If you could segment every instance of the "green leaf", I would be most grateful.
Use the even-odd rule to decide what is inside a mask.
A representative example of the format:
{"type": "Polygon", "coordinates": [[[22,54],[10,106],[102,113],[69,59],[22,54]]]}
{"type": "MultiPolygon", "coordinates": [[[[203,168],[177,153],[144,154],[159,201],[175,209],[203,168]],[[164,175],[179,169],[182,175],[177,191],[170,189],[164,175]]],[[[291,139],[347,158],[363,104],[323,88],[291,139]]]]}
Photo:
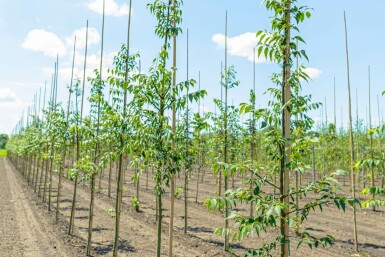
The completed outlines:
{"type": "Polygon", "coordinates": [[[253,191],[253,194],[257,196],[258,195],[260,194],[260,188],[257,184],[257,187],[256,185],[253,191]]]}

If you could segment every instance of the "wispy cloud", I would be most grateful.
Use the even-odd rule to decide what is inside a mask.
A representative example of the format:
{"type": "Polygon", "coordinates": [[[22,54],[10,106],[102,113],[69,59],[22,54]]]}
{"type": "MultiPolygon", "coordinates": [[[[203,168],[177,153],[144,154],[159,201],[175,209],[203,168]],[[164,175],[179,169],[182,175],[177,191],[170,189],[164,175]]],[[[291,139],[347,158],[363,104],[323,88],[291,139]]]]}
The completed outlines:
{"type": "Polygon", "coordinates": [[[34,29],[29,32],[23,42],[21,46],[25,49],[41,52],[48,56],[53,57],[57,55],[62,56],[66,54],[66,47],[62,40],[55,34],[47,31],[43,29],[34,29]]]}
{"type": "MultiPolygon", "coordinates": [[[[86,27],[84,27],[74,31],[71,35],[71,36],[66,38],[66,42],[67,46],[72,48],[74,39],[75,35],[76,37],[76,48],[79,49],[84,49],[86,44],[86,27]]],[[[88,45],[94,45],[99,43],[101,39],[101,35],[99,33],[97,29],[90,27],[88,29],[88,45]]]]}
{"type": "MultiPolygon", "coordinates": [[[[119,6],[114,0],[105,0],[105,14],[109,16],[121,17],[129,14],[129,7],[127,4],[123,4],[119,6]]],[[[104,13],[103,12],[103,0],[90,0],[86,5],[89,9],[100,14],[104,13]]]]}
{"type": "MultiPolygon", "coordinates": [[[[41,52],[45,55],[51,57],[56,57],[57,54],[61,57],[67,54],[72,53],[73,42],[75,35],[77,38],[77,42],[76,49],[84,49],[86,44],[86,27],[83,27],[72,32],[70,37],[65,37],[64,40],[53,32],[50,32],[43,29],[34,29],[29,32],[24,40],[22,44],[22,48],[34,51],[41,52]]],[[[94,45],[100,43],[101,37],[97,29],[89,27],[88,32],[88,45],[94,45]]]]}
{"type": "Polygon", "coordinates": [[[316,68],[314,68],[308,67],[303,70],[311,79],[314,79],[320,77],[323,72],[321,72],[323,71],[316,68]]]}
{"type": "MultiPolygon", "coordinates": [[[[267,61],[264,57],[258,57],[256,52],[255,57],[254,55],[254,48],[256,48],[258,42],[258,38],[256,37],[256,33],[251,32],[248,32],[232,37],[227,37],[228,43],[228,53],[233,56],[241,57],[246,58],[253,63],[254,56],[257,63],[262,63],[267,61]]],[[[212,40],[219,48],[224,49],[225,47],[225,39],[226,39],[225,35],[219,33],[212,36],[212,40]]]]}
{"type": "Polygon", "coordinates": [[[13,108],[21,107],[22,103],[21,101],[12,90],[8,88],[0,88],[0,108],[8,108],[6,109],[13,108]]]}

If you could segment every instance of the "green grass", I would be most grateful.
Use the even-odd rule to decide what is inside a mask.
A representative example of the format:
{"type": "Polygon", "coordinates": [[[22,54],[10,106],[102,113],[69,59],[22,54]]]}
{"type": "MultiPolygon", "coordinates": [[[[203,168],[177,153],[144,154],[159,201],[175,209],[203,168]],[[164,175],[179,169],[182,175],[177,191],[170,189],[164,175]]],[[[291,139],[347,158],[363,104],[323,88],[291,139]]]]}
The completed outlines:
{"type": "Polygon", "coordinates": [[[0,159],[2,157],[6,157],[7,155],[7,151],[3,149],[0,149],[0,159]]]}

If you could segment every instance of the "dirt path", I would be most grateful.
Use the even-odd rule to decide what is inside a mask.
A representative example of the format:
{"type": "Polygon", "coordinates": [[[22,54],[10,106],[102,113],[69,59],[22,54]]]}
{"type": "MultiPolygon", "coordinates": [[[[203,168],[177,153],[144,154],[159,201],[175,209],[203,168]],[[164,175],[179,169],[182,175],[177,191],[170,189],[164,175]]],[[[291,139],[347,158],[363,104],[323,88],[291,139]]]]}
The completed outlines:
{"type": "MultiPolygon", "coordinates": [[[[85,248],[87,236],[89,199],[89,186],[79,185],[78,189],[75,228],[75,237],[66,236],[71,205],[73,182],[64,179],[63,184],[60,210],[61,214],[59,224],[54,223],[54,213],[56,202],[55,189],[52,194],[53,211],[48,213],[46,204],[41,204],[41,199],[36,196],[31,188],[27,186],[21,175],[4,159],[0,159],[0,220],[0,256],[85,256],[85,248]]],[[[183,199],[177,199],[175,205],[175,221],[174,256],[186,257],[205,256],[233,256],[222,250],[222,237],[213,234],[213,228],[223,224],[223,215],[219,213],[215,214],[210,213],[201,205],[205,198],[213,194],[216,189],[215,180],[208,171],[203,182],[200,186],[198,203],[194,203],[195,199],[195,180],[194,175],[190,183],[189,224],[188,235],[183,235],[183,199]]],[[[127,175],[127,182],[122,213],[119,256],[155,256],[156,244],[155,198],[152,190],[154,183],[150,176],[148,190],[145,186],[145,174],[143,174],[140,191],[141,213],[135,212],[131,205],[131,196],[135,195],[136,190],[129,178],[133,171],[129,171],[127,175]]],[[[344,213],[333,208],[326,208],[323,213],[318,213],[310,218],[309,223],[317,231],[317,235],[331,234],[336,237],[336,246],[312,251],[305,247],[295,250],[295,239],[292,246],[292,256],[325,257],[355,256],[352,250],[351,229],[351,209],[344,213]]],[[[96,195],[93,240],[93,256],[111,256],[114,231],[114,225],[115,219],[106,211],[114,208],[115,186],[115,177],[112,186],[112,198],[107,197],[107,179],[105,176],[101,181],[102,188],[101,193],[96,195]]],[[[384,213],[359,210],[358,213],[361,249],[369,253],[362,256],[385,256],[385,235],[383,231],[385,224],[384,213]]],[[[235,251],[242,255],[245,251],[271,239],[278,232],[273,229],[259,238],[248,239],[240,243],[234,242],[233,246],[235,251]]],[[[164,199],[164,212],[162,240],[162,256],[167,256],[168,234],[168,216],[169,198],[167,190],[164,199]]],[[[57,188],[57,175],[53,176],[53,189],[57,188]]],[[[245,212],[249,207],[240,205],[238,209],[245,212]]],[[[182,183],[178,178],[178,186],[182,183]]],[[[348,187],[343,189],[348,192],[348,187]]]]}
{"type": "Polygon", "coordinates": [[[16,257],[20,256],[27,257],[51,257],[58,256],[69,257],[76,256],[63,244],[63,240],[54,228],[49,220],[43,219],[36,211],[37,207],[35,202],[31,196],[31,190],[25,186],[22,179],[19,174],[14,172],[5,158],[0,158],[0,256],[9,257],[9,256],[16,257]]]}

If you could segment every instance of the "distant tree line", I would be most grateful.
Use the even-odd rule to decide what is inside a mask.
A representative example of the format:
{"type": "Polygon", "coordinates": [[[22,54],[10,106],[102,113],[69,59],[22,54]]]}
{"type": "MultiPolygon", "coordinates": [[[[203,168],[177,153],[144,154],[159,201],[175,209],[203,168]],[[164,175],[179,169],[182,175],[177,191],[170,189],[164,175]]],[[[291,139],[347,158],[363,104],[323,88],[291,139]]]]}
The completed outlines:
{"type": "Polygon", "coordinates": [[[0,149],[5,149],[5,147],[7,143],[9,138],[7,134],[0,134],[0,149]]]}

